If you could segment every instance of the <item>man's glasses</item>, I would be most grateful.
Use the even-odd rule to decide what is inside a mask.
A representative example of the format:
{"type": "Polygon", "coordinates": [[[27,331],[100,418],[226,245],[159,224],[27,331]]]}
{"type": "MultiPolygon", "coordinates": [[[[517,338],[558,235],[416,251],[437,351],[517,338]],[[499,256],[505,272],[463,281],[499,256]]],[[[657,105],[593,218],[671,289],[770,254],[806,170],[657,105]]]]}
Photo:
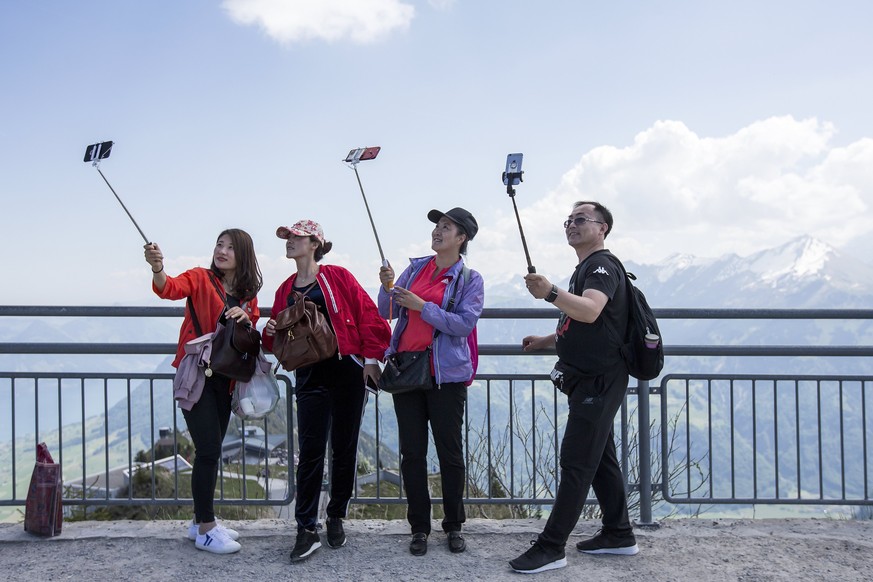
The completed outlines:
{"type": "Polygon", "coordinates": [[[588,222],[592,222],[600,224],[605,224],[605,222],[596,220],[582,216],[578,216],[576,217],[567,219],[563,224],[565,229],[569,227],[571,224],[575,224],[577,226],[581,226],[588,222]]]}

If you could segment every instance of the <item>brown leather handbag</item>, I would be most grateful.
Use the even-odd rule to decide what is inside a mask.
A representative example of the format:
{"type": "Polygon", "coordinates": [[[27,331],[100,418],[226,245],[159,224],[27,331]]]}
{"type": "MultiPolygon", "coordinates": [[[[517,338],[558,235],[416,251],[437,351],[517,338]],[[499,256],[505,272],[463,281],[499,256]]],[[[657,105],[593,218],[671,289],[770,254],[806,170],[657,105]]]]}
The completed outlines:
{"type": "Polygon", "coordinates": [[[336,354],[337,350],[336,336],[327,319],[319,310],[317,305],[305,295],[316,284],[314,283],[302,292],[294,291],[289,299],[294,300],[289,306],[276,315],[275,333],[273,347],[273,353],[284,368],[289,371],[325,360],[336,354]]]}

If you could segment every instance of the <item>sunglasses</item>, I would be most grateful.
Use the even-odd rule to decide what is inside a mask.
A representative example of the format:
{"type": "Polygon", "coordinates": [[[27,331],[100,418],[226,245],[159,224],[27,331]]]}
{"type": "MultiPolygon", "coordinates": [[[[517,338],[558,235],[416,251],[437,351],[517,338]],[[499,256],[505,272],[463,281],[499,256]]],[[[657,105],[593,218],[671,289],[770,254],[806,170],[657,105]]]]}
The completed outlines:
{"type": "Polygon", "coordinates": [[[563,224],[565,229],[569,227],[571,224],[575,224],[577,226],[581,226],[588,222],[592,222],[600,224],[605,224],[605,222],[596,220],[582,216],[578,216],[576,217],[567,219],[563,224]]]}

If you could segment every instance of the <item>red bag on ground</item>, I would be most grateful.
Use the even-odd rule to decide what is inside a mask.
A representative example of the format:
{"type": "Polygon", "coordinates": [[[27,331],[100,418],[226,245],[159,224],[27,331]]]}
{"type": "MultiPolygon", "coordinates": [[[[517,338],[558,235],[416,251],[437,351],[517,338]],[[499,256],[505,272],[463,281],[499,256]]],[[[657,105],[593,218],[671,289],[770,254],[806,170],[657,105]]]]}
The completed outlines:
{"type": "Polygon", "coordinates": [[[38,536],[49,537],[55,536],[61,533],[63,519],[62,506],[62,483],[61,466],[54,462],[45,443],[38,443],[37,448],[37,457],[26,499],[24,527],[26,531],[38,536]]]}

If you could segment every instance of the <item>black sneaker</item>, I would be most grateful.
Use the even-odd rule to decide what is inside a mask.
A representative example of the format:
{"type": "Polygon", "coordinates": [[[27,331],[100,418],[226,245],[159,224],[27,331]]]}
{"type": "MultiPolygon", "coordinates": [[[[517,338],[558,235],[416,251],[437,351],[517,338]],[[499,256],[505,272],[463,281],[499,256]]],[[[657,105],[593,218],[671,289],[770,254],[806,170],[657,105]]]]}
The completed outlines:
{"type": "Polygon", "coordinates": [[[327,539],[328,546],[332,548],[339,548],[345,545],[347,540],[344,531],[342,518],[336,517],[328,517],[326,521],[327,539]]]}
{"type": "Polygon", "coordinates": [[[414,533],[409,546],[410,553],[416,556],[424,556],[427,552],[427,534],[423,533],[414,533]]]}
{"type": "Polygon", "coordinates": [[[291,562],[297,562],[306,559],[321,547],[320,537],[316,531],[302,530],[298,532],[295,545],[291,552],[290,557],[291,562]]]}
{"type": "Polygon", "coordinates": [[[450,552],[455,553],[460,553],[464,552],[466,548],[466,544],[464,539],[460,532],[461,531],[451,531],[447,533],[448,545],[450,552]]]}
{"type": "Polygon", "coordinates": [[[623,535],[617,535],[601,530],[598,534],[589,539],[578,542],[576,545],[577,550],[585,553],[596,554],[633,555],[637,554],[639,550],[633,534],[623,535]]]}
{"type": "Polygon", "coordinates": [[[532,574],[565,567],[567,563],[564,551],[560,550],[550,549],[542,545],[537,539],[531,542],[531,548],[517,558],[509,562],[510,567],[516,572],[528,574],[532,574]]]}

